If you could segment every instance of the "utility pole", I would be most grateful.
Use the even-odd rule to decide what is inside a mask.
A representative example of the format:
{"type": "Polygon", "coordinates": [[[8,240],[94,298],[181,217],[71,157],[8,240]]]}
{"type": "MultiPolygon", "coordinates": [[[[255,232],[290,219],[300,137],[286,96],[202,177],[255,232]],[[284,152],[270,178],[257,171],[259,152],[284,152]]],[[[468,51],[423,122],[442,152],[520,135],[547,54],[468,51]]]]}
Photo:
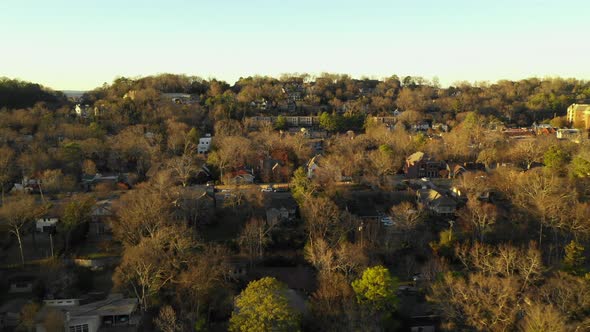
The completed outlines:
{"type": "Polygon", "coordinates": [[[53,244],[52,233],[54,232],[50,232],[49,234],[50,238],[50,244],[51,256],[53,259],[54,253],[53,244]]]}
{"type": "Polygon", "coordinates": [[[450,230],[449,238],[449,242],[452,241],[452,237],[453,227],[455,222],[454,220],[450,220],[448,221],[449,225],[449,232],[450,230]]]}

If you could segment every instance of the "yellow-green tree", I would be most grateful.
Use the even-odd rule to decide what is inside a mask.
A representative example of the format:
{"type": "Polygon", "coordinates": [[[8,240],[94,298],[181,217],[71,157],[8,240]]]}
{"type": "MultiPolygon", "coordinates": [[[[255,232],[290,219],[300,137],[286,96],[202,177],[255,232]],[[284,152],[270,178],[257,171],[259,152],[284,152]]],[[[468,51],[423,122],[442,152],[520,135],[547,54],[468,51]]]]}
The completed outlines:
{"type": "Polygon", "coordinates": [[[583,266],[585,261],[584,252],[585,248],[580,244],[573,240],[565,247],[565,255],[563,263],[565,269],[570,272],[578,275],[583,274],[584,270],[583,266]]]}
{"type": "Polygon", "coordinates": [[[375,266],[366,269],[360,279],[357,279],[352,282],[352,287],[356,295],[358,303],[367,306],[370,310],[379,311],[387,310],[391,311],[396,309],[398,301],[395,293],[397,289],[397,280],[392,277],[388,269],[383,266],[375,266]]]}
{"type": "Polygon", "coordinates": [[[299,331],[299,315],[290,305],[286,294],[287,290],[286,286],[282,283],[271,277],[266,277],[255,281],[250,282],[245,290],[240,293],[235,300],[235,309],[230,320],[229,330],[233,332],[254,332],[277,331],[299,331]]]}

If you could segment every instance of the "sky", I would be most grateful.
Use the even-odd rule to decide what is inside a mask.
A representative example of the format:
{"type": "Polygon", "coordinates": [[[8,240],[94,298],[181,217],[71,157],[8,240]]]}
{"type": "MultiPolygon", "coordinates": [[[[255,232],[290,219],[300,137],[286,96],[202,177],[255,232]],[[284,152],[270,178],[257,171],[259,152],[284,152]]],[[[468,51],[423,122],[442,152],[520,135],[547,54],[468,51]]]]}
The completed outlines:
{"type": "Polygon", "coordinates": [[[157,0],[0,0],[0,75],[39,83],[57,90],[89,90],[120,77],[134,77],[165,73],[174,73],[221,79],[233,83],[240,77],[255,75],[278,76],[283,73],[306,73],[317,75],[324,72],[349,74],[355,77],[421,76],[428,79],[438,77],[443,86],[464,80],[469,82],[554,76],[590,79],[589,1],[585,0],[370,0],[358,1],[339,0],[157,0]]]}

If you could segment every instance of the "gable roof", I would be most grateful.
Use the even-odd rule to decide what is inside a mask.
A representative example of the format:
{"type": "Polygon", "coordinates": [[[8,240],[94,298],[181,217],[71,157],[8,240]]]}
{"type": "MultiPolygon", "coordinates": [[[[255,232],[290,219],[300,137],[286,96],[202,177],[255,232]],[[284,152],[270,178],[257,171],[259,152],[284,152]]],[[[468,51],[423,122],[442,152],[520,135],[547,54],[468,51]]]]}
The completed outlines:
{"type": "Polygon", "coordinates": [[[443,195],[436,190],[432,189],[419,189],[417,192],[421,201],[426,202],[430,205],[435,206],[456,206],[456,202],[452,199],[443,195]]]}
{"type": "Polygon", "coordinates": [[[418,151],[407,157],[406,161],[407,163],[412,165],[424,159],[426,156],[424,152],[418,151]]]}

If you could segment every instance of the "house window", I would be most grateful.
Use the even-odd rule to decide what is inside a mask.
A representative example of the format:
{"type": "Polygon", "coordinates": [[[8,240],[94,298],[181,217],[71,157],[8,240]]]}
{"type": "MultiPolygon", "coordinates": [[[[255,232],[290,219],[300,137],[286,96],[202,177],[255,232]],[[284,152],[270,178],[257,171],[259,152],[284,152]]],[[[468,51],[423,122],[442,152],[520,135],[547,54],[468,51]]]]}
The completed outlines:
{"type": "Polygon", "coordinates": [[[83,324],[81,325],[70,326],[69,328],[69,332],[89,332],[89,328],[88,324],[83,324]]]}

